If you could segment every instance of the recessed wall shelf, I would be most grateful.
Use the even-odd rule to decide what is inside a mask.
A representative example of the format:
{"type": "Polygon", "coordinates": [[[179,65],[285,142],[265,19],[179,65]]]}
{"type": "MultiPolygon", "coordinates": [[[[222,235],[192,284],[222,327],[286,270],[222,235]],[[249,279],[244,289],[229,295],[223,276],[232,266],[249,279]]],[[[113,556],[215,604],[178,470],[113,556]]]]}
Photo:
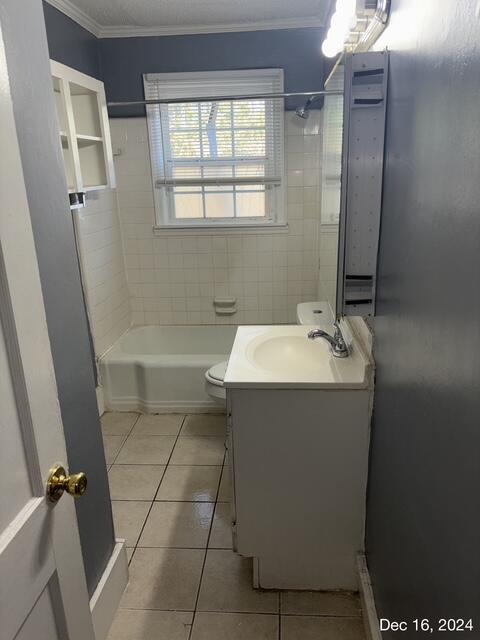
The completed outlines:
{"type": "Polygon", "coordinates": [[[51,61],[51,69],[53,80],[53,87],[59,125],[59,134],[64,160],[68,189],[70,193],[90,191],[115,186],[113,158],[104,86],[102,82],[55,61],[51,61]]]}

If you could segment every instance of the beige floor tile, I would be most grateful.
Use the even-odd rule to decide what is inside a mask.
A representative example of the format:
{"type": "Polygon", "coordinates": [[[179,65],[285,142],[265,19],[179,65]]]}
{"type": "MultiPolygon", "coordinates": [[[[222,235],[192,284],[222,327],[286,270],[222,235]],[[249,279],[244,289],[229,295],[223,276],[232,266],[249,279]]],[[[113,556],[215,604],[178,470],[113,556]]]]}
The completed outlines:
{"type": "Polygon", "coordinates": [[[290,591],[281,593],[281,613],[288,614],[318,615],[331,616],[361,616],[361,607],[358,595],[353,593],[327,592],[290,591]]]}
{"type": "Polygon", "coordinates": [[[107,412],[102,415],[101,419],[102,431],[104,435],[120,435],[127,436],[130,432],[138,418],[139,414],[132,412],[107,412]]]}
{"type": "Polygon", "coordinates": [[[330,617],[294,616],[281,616],[281,640],[365,640],[363,626],[362,618],[330,617]]]}
{"type": "Polygon", "coordinates": [[[193,436],[180,436],[177,441],[171,460],[171,464],[176,465],[222,465],[225,451],[224,446],[224,438],[219,437],[193,436]]]}
{"type": "Polygon", "coordinates": [[[214,504],[202,502],[155,502],[151,510],[139,542],[139,547],[165,547],[188,548],[206,548],[208,536],[212,519],[214,504]]]}
{"type": "Polygon", "coordinates": [[[163,465],[167,463],[175,442],[175,436],[136,436],[130,435],[116,460],[117,464],[156,464],[163,465]]]}
{"type": "Polygon", "coordinates": [[[218,613],[196,612],[195,617],[191,640],[277,640],[278,636],[278,616],[274,615],[266,615],[242,613],[218,613]]]}
{"type": "Polygon", "coordinates": [[[232,549],[231,509],[229,503],[217,503],[215,509],[211,533],[208,546],[209,548],[224,549],[232,549]]]}
{"type": "Polygon", "coordinates": [[[163,475],[165,469],[165,465],[124,465],[114,464],[110,469],[108,474],[109,480],[111,500],[153,500],[163,475]]]}
{"type": "Polygon", "coordinates": [[[222,466],[190,466],[170,465],[167,469],[161,483],[156,500],[181,501],[215,502],[222,466]]]}
{"type": "Polygon", "coordinates": [[[188,415],[186,418],[182,428],[181,435],[200,436],[221,436],[225,437],[226,433],[226,416],[221,414],[196,414],[194,415],[188,415]]]}
{"type": "Polygon", "coordinates": [[[218,502],[231,502],[231,471],[229,466],[225,465],[223,468],[218,497],[218,502]]]}
{"type": "Polygon", "coordinates": [[[151,504],[150,502],[130,501],[112,501],[112,510],[116,537],[126,539],[126,547],[134,547],[136,544],[151,504]]]}
{"type": "Polygon", "coordinates": [[[127,557],[127,561],[130,562],[131,560],[135,549],[132,547],[127,547],[126,549],[127,557]]]}
{"type": "Polygon", "coordinates": [[[157,549],[137,548],[130,565],[130,579],[121,603],[122,608],[189,611],[194,611],[196,596],[201,574],[204,556],[204,550],[196,549],[157,549]]]}
{"type": "Polygon", "coordinates": [[[112,464],[115,460],[125,440],[125,435],[104,435],[103,438],[104,447],[106,463],[107,465],[112,464]]]}
{"type": "Polygon", "coordinates": [[[125,610],[119,609],[116,615],[108,636],[107,640],[188,640],[193,614],[188,612],[162,611],[125,610]]]}
{"type": "Polygon", "coordinates": [[[203,574],[197,610],[202,611],[266,613],[277,613],[279,609],[279,597],[277,593],[252,589],[252,559],[241,557],[229,550],[221,550],[209,549],[203,574]]]}
{"type": "Polygon", "coordinates": [[[181,414],[160,414],[156,415],[148,414],[141,414],[132,433],[134,435],[172,435],[177,436],[184,420],[185,416],[181,414]]]}

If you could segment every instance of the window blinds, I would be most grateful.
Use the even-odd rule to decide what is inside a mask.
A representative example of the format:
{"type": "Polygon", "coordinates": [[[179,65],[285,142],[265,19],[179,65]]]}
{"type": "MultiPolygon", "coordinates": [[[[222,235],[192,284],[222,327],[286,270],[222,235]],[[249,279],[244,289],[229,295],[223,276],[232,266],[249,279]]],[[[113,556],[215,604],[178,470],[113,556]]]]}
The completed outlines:
{"type": "MultiPolygon", "coordinates": [[[[341,178],[342,168],[343,115],[343,95],[327,95],[324,102],[323,141],[322,184],[322,200],[321,215],[323,224],[338,224],[340,211],[341,178]]],[[[339,65],[329,79],[326,89],[343,91],[344,85],[344,65],[339,65]]]]}
{"type": "Polygon", "coordinates": [[[154,183],[157,188],[168,187],[180,187],[184,188],[213,185],[273,185],[281,183],[283,171],[283,99],[265,99],[234,101],[201,101],[202,96],[219,96],[279,92],[283,91],[283,77],[280,70],[243,71],[185,74],[148,74],[144,75],[145,99],[173,99],[199,97],[199,102],[152,105],[147,105],[147,113],[154,183]]]}

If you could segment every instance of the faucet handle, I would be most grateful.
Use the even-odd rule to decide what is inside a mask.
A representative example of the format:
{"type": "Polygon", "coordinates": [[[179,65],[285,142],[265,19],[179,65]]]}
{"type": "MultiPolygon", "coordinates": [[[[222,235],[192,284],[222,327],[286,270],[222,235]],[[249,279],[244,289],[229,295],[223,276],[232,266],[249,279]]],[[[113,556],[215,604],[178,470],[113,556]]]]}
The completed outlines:
{"type": "Polygon", "coordinates": [[[345,347],[346,345],[345,340],[340,327],[338,319],[337,321],[335,321],[333,325],[335,329],[334,338],[338,345],[345,347]]]}

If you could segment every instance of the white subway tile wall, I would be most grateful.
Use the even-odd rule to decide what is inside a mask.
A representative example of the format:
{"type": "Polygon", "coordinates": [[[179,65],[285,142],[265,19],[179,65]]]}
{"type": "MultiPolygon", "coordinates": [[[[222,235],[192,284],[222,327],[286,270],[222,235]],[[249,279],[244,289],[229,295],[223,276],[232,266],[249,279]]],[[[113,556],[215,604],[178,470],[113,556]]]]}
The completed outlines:
{"type": "Polygon", "coordinates": [[[226,232],[219,235],[203,231],[153,234],[154,208],[146,118],[119,118],[110,120],[117,178],[117,190],[125,254],[126,272],[134,324],[254,324],[296,322],[296,303],[315,299],[318,295],[319,239],[321,168],[321,111],[312,110],[308,120],[302,120],[289,111],[285,116],[286,156],[286,189],[288,231],[279,233],[250,233],[226,232]],[[214,313],[213,298],[219,296],[233,296],[237,298],[237,313],[232,316],[219,316],[214,313]]]}
{"type": "Polygon", "coordinates": [[[319,299],[328,300],[333,310],[335,310],[336,286],[337,266],[338,244],[338,225],[332,224],[320,225],[320,235],[319,262],[320,266],[319,270],[318,291],[319,299]]]}
{"type": "Polygon", "coordinates": [[[81,254],[84,290],[96,356],[102,355],[130,326],[130,302],[127,284],[121,235],[115,190],[108,189],[87,193],[87,207],[76,210],[74,214],[77,218],[78,237],[81,254]]]}

